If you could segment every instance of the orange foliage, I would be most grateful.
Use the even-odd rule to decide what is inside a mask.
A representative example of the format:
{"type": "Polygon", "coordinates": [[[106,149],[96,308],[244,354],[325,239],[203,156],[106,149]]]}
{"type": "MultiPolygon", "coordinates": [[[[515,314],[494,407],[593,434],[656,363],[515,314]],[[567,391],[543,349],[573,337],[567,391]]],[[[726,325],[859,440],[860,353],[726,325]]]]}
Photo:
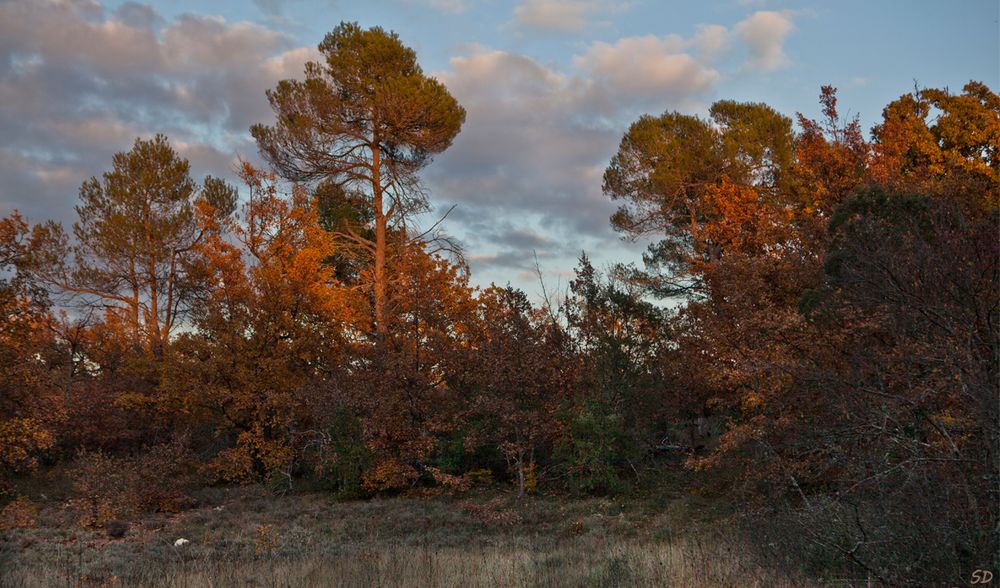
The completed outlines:
{"type": "Polygon", "coordinates": [[[233,480],[257,479],[278,473],[285,475],[295,462],[299,433],[314,420],[306,390],[320,381],[335,362],[361,317],[356,293],[339,285],[324,261],[335,249],[331,236],[317,224],[315,205],[304,191],[296,186],[288,198],[280,193],[275,176],[244,164],[241,172],[250,192],[239,218],[221,223],[217,215],[203,208],[200,213],[208,235],[200,247],[199,270],[212,285],[197,315],[197,333],[182,336],[167,368],[165,386],[171,393],[163,409],[201,415],[202,419],[221,416],[220,429],[234,435],[236,447],[221,453],[215,463],[221,478],[233,480]]]}

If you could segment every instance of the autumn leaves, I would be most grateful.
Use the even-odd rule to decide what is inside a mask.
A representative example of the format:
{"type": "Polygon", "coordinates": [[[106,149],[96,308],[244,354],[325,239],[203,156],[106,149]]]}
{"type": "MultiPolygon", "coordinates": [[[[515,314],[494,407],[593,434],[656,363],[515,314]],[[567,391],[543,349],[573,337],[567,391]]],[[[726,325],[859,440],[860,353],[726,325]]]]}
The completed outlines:
{"type": "Polygon", "coordinates": [[[653,480],[665,463],[720,471],[734,497],[757,499],[803,524],[814,543],[894,583],[953,578],[996,545],[998,317],[995,223],[1000,185],[1000,98],[983,84],[969,83],[959,95],[929,88],[893,101],[867,140],[857,121],[840,118],[834,88],[822,88],[823,120],[790,119],[764,104],[719,101],[705,118],[674,112],[642,117],[629,127],[604,176],[604,194],[621,205],[611,225],[628,237],[656,237],[643,266],[596,271],[584,254],[568,289],[542,308],[511,287],[472,288],[460,258],[440,234],[415,230],[412,215],[428,208],[418,172],[453,142],[465,113],[443,85],[422,73],[414,53],[393,34],[342,23],[319,45],[325,61],[306,65],[305,80],[283,80],[268,94],[276,120],[251,131],[272,170],[240,165],[243,194],[219,179],[192,180],[187,162],[159,135],[115,156],[109,171],[82,184],[73,238],[52,222],[30,227],[15,213],[0,222],[0,360],[0,463],[8,475],[48,461],[106,462],[85,452],[148,456],[185,454],[204,483],[265,482],[281,493],[306,480],[347,498],[425,487],[455,491],[494,477],[518,490],[617,493],[653,480]],[[708,432],[696,443],[682,439],[693,422],[708,432]],[[920,546],[930,541],[945,548],[931,554],[920,546]]]}

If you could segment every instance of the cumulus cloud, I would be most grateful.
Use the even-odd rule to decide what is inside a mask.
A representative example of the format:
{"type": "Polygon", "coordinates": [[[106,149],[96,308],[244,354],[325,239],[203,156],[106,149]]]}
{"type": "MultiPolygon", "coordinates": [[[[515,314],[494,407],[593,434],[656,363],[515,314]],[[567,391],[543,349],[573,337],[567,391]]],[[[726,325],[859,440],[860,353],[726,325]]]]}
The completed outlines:
{"type": "Polygon", "coordinates": [[[483,280],[503,281],[510,268],[529,271],[536,251],[540,259],[570,258],[595,238],[615,240],[606,227],[611,208],[600,192],[600,173],[618,132],[592,123],[592,115],[580,108],[588,103],[589,82],[515,53],[481,48],[470,54],[451,59],[451,69],[440,76],[467,111],[466,122],[454,145],[429,168],[427,176],[437,202],[459,203],[449,225],[468,246],[473,272],[483,280]]]}
{"type": "Polygon", "coordinates": [[[152,28],[161,24],[163,20],[159,14],[153,7],[132,1],[129,1],[122,4],[116,11],[116,15],[117,19],[131,26],[141,28],[152,28]]]}
{"type": "Polygon", "coordinates": [[[301,75],[303,65],[315,52],[294,46],[292,38],[256,24],[188,14],[168,22],[150,6],[129,1],[110,12],[93,0],[11,0],[0,4],[0,129],[6,139],[0,149],[0,175],[5,181],[0,191],[0,211],[18,207],[35,219],[51,217],[69,221],[79,182],[108,168],[113,153],[129,148],[136,137],[164,131],[199,173],[227,173],[236,153],[253,154],[247,130],[250,124],[271,118],[264,91],[280,79],[301,75]]]}
{"type": "MultiPolygon", "coordinates": [[[[734,26],[703,25],[691,35],[637,36],[584,46],[565,64],[545,62],[511,51],[476,46],[451,59],[447,70],[437,74],[467,110],[467,120],[453,147],[428,168],[426,176],[436,203],[461,205],[448,219],[448,229],[468,244],[473,267],[480,279],[503,281],[511,268],[530,273],[535,259],[566,269],[582,249],[620,259],[628,256],[607,222],[615,206],[601,194],[602,173],[628,124],[640,114],[675,109],[698,109],[710,100],[729,54],[747,56],[752,67],[773,68],[788,62],[781,45],[792,24],[782,13],[756,13],[734,26]]],[[[247,131],[250,124],[273,117],[263,92],[281,79],[301,76],[304,62],[318,57],[315,49],[300,47],[289,35],[261,25],[193,14],[167,19],[150,6],[132,0],[108,10],[95,0],[0,0],[0,148],[0,214],[16,206],[36,220],[52,217],[68,222],[81,180],[108,169],[114,152],[128,149],[136,137],[165,131],[181,154],[190,159],[196,174],[226,174],[236,154],[251,155],[256,151],[247,131]]],[[[522,26],[576,31],[591,25],[595,17],[624,6],[601,1],[526,0],[514,15],[522,26]]],[[[402,0],[453,12],[466,8],[466,0],[402,0]]],[[[280,13],[285,1],[261,0],[261,8],[280,13]]]]}
{"type": "Polygon", "coordinates": [[[429,7],[443,12],[455,14],[465,12],[468,8],[467,0],[424,0],[429,7]]]}
{"type": "Polygon", "coordinates": [[[675,35],[662,37],[648,36],[623,38],[612,44],[600,42],[593,45],[573,61],[577,67],[587,72],[598,82],[613,90],[613,99],[619,100],[623,93],[627,96],[647,98],[651,97],[676,103],[686,98],[700,95],[709,90],[719,78],[719,73],[682,50],[691,43],[675,35]]]}
{"type": "Polygon", "coordinates": [[[691,44],[696,50],[701,58],[708,62],[713,62],[719,59],[726,51],[730,45],[730,35],[728,29],[721,25],[712,24],[699,26],[691,44]]]}
{"type": "Polygon", "coordinates": [[[514,8],[514,21],[517,25],[527,28],[551,31],[580,32],[589,26],[592,17],[599,15],[621,11],[627,8],[628,4],[614,3],[603,0],[525,0],[514,8]]]}
{"type": "Polygon", "coordinates": [[[774,70],[788,65],[790,62],[783,48],[784,39],[793,27],[792,21],[783,13],[774,11],[760,11],[753,14],[736,25],[734,29],[735,34],[745,42],[750,52],[750,59],[748,63],[751,67],[764,70],[774,70]]]}
{"type": "Polygon", "coordinates": [[[472,251],[491,251],[470,257],[475,273],[489,276],[492,269],[503,268],[532,269],[534,256],[569,263],[584,249],[622,255],[617,236],[610,228],[608,219],[615,207],[601,192],[602,173],[620,141],[622,129],[641,113],[692,106],[709,93],[720,74],[686,52],[694,41],[675,36],[625,38],[613,44],[597,43],[582,51],[566,68],[540,62],[523,54],[480,47],[451,59],[449,70],[438,75],[468,112],[465,126],[452,147],[429,168],[428,177],[437,200],[461,205],[451,217],[472,251]],[[499,222],[509,210],[517,210],[517,223],[499,222]]]}
{"type": "MultiPolygon", "coordinates": [[[[428,174],[436,198],[461,205],[451,217],[472,251],[483,252],[470,257],[476,273],[503,275],[500,268],[530,270],[535,252],[542,259],[560,260],[566,268],[583,248],[600,255],[626,256],[607,220],[616,206],[601,194],[602,173],[617,147],[623,129],[640,114],[662,112],[667,109],[698,110],[706,105],[723,75],[723,66],[772,69],[788,64],[782,45],[793,24],[785,14],[759,11],[730,27],[717,24],[700,25],[692,35],[637,36],[586,45],[566,66],[544,63],[520,53],[479,47],[453,58],[441,78],[468,111],[467,121],[453,148],[441,155],[428,174]],[[517,210],[517,224],[497,223],[509,210],[517,210]]],[[[520,25],[576,31],[587,26],[588,20],[599,8],[599,3],[532,0],[519,5],[514,14],[520,25]]]]}
{"type": "Polygon", "coordinates": [[[448,195],[463,203],[480,206],[512,209],[549,216],[559,216],[561,222],[589,224],[593,215],[587,213],[591,205],[602,204],[601,200],[587,202],[579,197],[594,191],[585,189],[594,176],[590,167],[603,160],[609,139],[613,141],[613,131],[594,124],[583,107],[589,104],[592,87],[589,81],[546,66],[526,56],[505,51],[481,49],[473,54],[452,58],[450,71],[442,75],[443,80],[467,111],[466,123],[453,148],[442,155],[429,172],[448,195]]]}

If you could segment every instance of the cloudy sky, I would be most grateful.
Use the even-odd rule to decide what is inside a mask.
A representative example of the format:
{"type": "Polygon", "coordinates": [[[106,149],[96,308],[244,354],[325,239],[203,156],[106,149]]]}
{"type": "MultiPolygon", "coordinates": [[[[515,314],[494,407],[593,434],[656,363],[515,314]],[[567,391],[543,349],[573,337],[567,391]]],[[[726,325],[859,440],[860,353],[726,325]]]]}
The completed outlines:
{"type": "Polygon", "coordinates": [[[819,85],[837,85],[842,109],[858,114],[867,128],[877,120],[884,105],[915,86],[959,88],[972,78],[1000,88],[997,0],[820,1],[770,0],[339,0],[0,0],[0,215],[15,207],[35,222],[49,218],[71,223],[79,183],[108,169],[113,152],[127,150],[136,137],[164,131],[198,174],[230,175],[235,157],[256,158],[248,126],[273,119],[263,92],[282,78],[298,77],[324,34],[344,20],[395,30],[417,53],[424,69],[444,81],[469,114],[457,142],[425,171],[432,201],[439,210],[458,204],[445,226],[465,244],[475,283],[513,283],[536,295],[533,251],[552,284],[564,283],[582,249],[601,263],[637,260],[644,245],[621,241],[607,223],[614,206],[601,195],[601,175],[627,125],[641,114],[673,110],[703,114],[714,100],[725,98],[767,102],[786,114],[816,116],[819,85]]]}

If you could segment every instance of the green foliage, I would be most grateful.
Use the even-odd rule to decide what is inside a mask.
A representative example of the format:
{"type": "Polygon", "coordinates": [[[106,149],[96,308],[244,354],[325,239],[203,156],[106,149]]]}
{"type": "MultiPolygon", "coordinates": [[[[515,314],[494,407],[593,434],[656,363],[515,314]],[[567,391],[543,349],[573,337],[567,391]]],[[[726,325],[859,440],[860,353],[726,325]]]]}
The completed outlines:
{"type": "Polygon", "coordinates": [[[466,454],[464,440],[461,436],[453,436],[453,437],[438,440],[437,447],[430,461],[434,467],[436,467],[446,474],[461,475],[465,469],[465,461],[466,454]]]}
{"type": "Polygon", "coordinates": [[[329,450],[332,455],[324,465],[324,477],[332,483],[334,493],[339,500],[346,500],[363,498],[369,495],[363,485],[363,474],[373,463],[373,456],[364,443],[362,425],[358,418],[346,410],[337,410],[328,429],[330,442],[329,450]]]}
{"type": "Polygon", "coordinates": [[[702,186],[712,181],[718,176],[722,159],[718,132],[706,121],[698,117],[669,112],[659,117],[643,116],[629,128],[604,175],[603,188],[606,196],[624,202],[611,219],[613,228],[628,234],[639,235],[660,231],[689,222],[702,186]]]}
{"type": "Polygon", "coordinates": [[[790,169],[794,162],[794,136],[790,119],[764,103],[742,103],[731,100],[722,100],[713,104],[710,110],[711,118],[721,131],[722,172],[730,181],[740,184],[774,187],[780,183],[782,173],[790,169]]]}
{"type": "Polygon", "coordinates": [[[76,303],[113,314],[126,333],[130,344],[157,356],[162,355],[172,333],[181,323],[203,284],[197,282],[191,269],[195,248],[204,236],[204,227],[198,217],[200,203],[206,205],[202,210],[220,220],[232,213],[236,204],[236,190],[220,179],[207,177],[200,187],[190,176],[190,163],[177,154],[164,135],[158,134],[150,140],[137,139],[129,151],[115,154],[112,160],[112,170],[84,182],[79,189],[80,204],[75,207],[79,220],[72,226],[75,242],[71,245],[61,226],[49,223],[39,230],[39,237],[44,237],[36,252],[35,276],[42,282],[59,290],[76,303]]]}
{"type": "MultiPolygon", "coordinates": [[[[326,207],[333,217],[340,216],[334,233],[345,245],[370,257],[372,270],[367,277],[373,293],[372,311],[377,341],[384,343],[388,330],[389,272],[394,269],[388,262],[390,234],[406,238],[405,218],[429,209],[419,173],[435,154],[447,149],[463,124],[466,113],[441,82],[424,74],[416,61],[416,52],[402,44],[397,35],[376,27],[365,31],[355,23],[342,23],[318,45],[326,63],[309,62],[305,67],[306,80],[284,80],[266,94],[277,119],[275,126],[255,125],[250,129],[264,158],[285,178],[304,183],[327,183],[323,190],[345,205],[353,199],[365,200],[357,214],[343,214],[343,206],[326,207]],[[363,220],[371,211],[373,227],[359,226],[349,216],[363,220]]],[[[331,261],[337,271],[349,278],[359,275],[359,264],[342,256],[331,261]]]]}
{"type": "Polygon", "coordinates": [[[833,233],[846,232],[842,239],[856,239],[857,221],[876,220],[893,225],[897,225],[910,219],[919,219],[925,234],[934,227],[924,217],[931,204],[931,200],[928,196],[890,193],[876,187],[858,193],[838,207],[830,220],[829,231],[833,233]]]}
{"type": "MultiPolygon", "coordinates": [[[[336,235],[356,235],[371,242],[375,237],[373,228],[374,214],[371,204],[363,193],[347,190],[333,180],[326,180],[319,183],[313,192],[316,199],[319,225],[325,230],[336,235]]],[[[343,283],[352,285],[358,283],[364,270],[371,262],[370,252],[353,248],[339,247],[327,258],[326,263],[334,269],[334,276],[343,283]]]]}
{"type": "Polygon", "coordinates": [[[638,289],[611,276],[600,276],[583,254],[570,285],[571,294],[563,308],[568,326],[582,358],[581,373],[582,386],[586,392],[575,399],[569,416],[570,440],[567,450],[570,471],[578,473],[575,484],[578,490],[612,493],[620,487],[619,478],[627,468],[626,476],[635,475],[633,463],[642,459],[643,448],[652,444],[661,436],[660,423],[665,407],[664,396],[668,383],[662,369],[662,360],[671,339],[665,328],[668,313],[642,298],[638,289]]]}
{"type": "Polygon", "coordinates": [[[471,441],[479,435],[475,432],[481,423],[471,422],[460,430],[439,439],[435,450],[431,455],[430,464],[447,474],[456,475],[462,475],[474,471],[487,472],[504,470],[504,455],[494,443],[475,443],[471,441]]]}
{"type": "Polygon", "coordinates": [[[556,451],[565,459],[570,488],[576,492],[587,494],[615,494],[623,490],[625,483],[622,473],[636,453],[626,430],[622,415],[615,412],[606,404],[596,401],[589,401],[572,411],[568,416],[568,439],[561,443],[556,451]]]}
{"type": "MultiPolygon", "coordinates": [[[[771,198],[779,197],[778,187],[794,162],[794,138],[790,119],[761,103],[742,103],[728,100],[716,102],[710,109],[711,120],[669,111],[658,117],[644,115],[629,127],[604,174],[603,189],[605,195],[621,204],[611,218],[612,227],[630,237],[661,236],[663,240],[650,245],[645,255],[649,282],[668,282],[669,276],[656,275],[666,269],[669,273],[683,272],[691,259],[714,256],[710,245],[698,239],[699,226],[713,217],[713,208],[706,200],[706,190],[723,182],[756,187],[771,198]]],[[[671,295],[684,288],[668,287],[663,291],[671,295]]]]}
{"type": "Polygon", "coordinates": [[[257,124],[250,130],[265,157],[287,177],[301,181],[333,180],[342,185],[369,184],[376,169],[403,188],[417,179],[412,175],[427,163],[430,157],[448,147],[464,122],[465,112],[439,81],[425,75],[416,61],[416,52],[402,44],[397,35],[377,27],[365,30],[354,23],[342,23],[325,37],[319,46],[326,63],[311,62],[306,65],[306,80],[284,80],[267,95],[278,118],[275,127],[257,124]],[[361,146],[380,148],[386,168],[370,160],[371,152],[361,146]]]}

